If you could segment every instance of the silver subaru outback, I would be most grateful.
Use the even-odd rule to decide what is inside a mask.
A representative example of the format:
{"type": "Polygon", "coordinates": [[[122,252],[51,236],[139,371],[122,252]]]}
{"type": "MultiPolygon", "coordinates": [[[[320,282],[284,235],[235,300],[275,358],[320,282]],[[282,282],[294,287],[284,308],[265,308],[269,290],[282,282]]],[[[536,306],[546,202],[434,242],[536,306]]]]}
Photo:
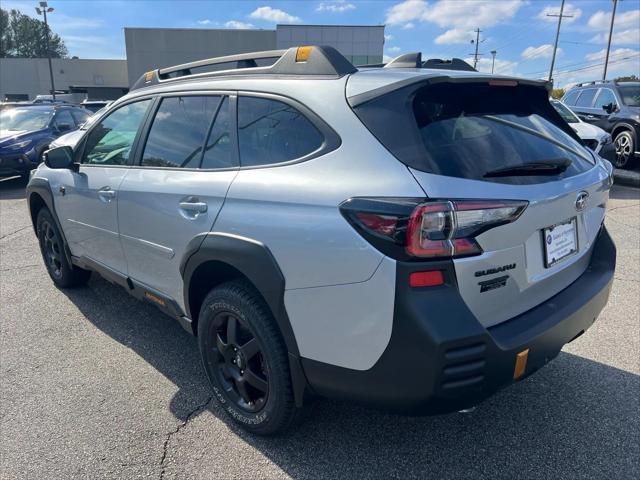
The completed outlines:
{"type": "Polygon", "coordinates": [[[480,74],[461,61],[423,61],[419,54],[404,55],[387,64],[357,69],[333,48],[313,46],[219,58],[150,71],[86,130],[77,144],[50,149],[27,186],[31,216],[48,272],[58,288],[83,285],[93,271],[171,316],[198,339],[203,365],[219,404],[239,425],[256,434],[272,434],[289,428],[312,395],[352,400],[406,414],[439,414],[473,407],[496,391],[535,372],[590,327],[608,300],[617,251],[603,223],[612,177],[611,166],[587,148],[548,102],[548,84],[531,80],[480,74]]]}

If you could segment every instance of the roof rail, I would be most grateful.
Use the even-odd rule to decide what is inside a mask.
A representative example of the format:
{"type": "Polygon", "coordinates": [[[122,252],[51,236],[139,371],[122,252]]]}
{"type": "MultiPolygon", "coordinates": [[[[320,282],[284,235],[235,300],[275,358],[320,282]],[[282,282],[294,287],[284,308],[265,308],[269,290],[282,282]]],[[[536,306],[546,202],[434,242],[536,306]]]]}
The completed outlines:
{"type": "Polygon", "coordinates": [[[602,84],[607,83],[615,83],[615,81],[609,80],[593,80],[595,81],[583,82],[579,83],[574,86],[576,87],[580,87],[590,85],[602,84]]]}
{"type": "Polygon", "coordinates": [[[277,75],[324,76],[338,78],[358,70],[341,54],[335,48],[328,46],[302,46],[281,50],[276,50],[241,54],[212,58],[149,71],[142,75],[131,88],[131,91],[141,88],[165,82],[183,79],[187,77],[197,78],[204,77],[237,75],[270,74],[277,75]],[[194,69],[223,64],[235,63],[235,65],[227,69],[194,73],[194,69]],[[258,66],[257,60],[276,59],[273,64],[266,66],[258,66]]]}
{"type": "Polygon", "coordinates": [[[420,52],[411,52],[399,56],[386,63],[361,65],[357,68],[418,68],[441,69],[449,70],[476,71],[473,67],[463,60],[458,58],[452,58],[451,60],[433,59],[428,59],[422,62],[422,56],[420,52]]]}
{"type": "Polygon", "coordinates": [[[463,60],[459,58],[452,58],[451,60],[433,59],[429,59],[422,63],[422,68],[437,69],[453,70],[468,71],[478,71],[463,60]]]}
{"type": "Polygon", "coordinates": [[[383,68],[422,68],[422,56],[421,52],[411,52],[399,56],[395,58],[386,64],[383,68]]]}

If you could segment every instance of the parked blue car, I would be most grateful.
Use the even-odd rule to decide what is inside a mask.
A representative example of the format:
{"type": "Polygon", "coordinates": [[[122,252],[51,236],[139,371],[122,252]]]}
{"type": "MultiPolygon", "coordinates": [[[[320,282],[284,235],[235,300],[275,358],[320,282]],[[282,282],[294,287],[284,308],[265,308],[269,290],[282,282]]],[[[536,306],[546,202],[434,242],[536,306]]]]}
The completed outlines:
{"type": "Polygon", "coordinates": [[[86,109],[71,105],[55,104],[34,104],[14,107],[0,111],[0,176],[11,176],[15,175],[28,176],[30,171],[38,166],[42,158],[42,154],[53,140],[66,133],[75,130],[87,120],[92,113],[86,109]]]}

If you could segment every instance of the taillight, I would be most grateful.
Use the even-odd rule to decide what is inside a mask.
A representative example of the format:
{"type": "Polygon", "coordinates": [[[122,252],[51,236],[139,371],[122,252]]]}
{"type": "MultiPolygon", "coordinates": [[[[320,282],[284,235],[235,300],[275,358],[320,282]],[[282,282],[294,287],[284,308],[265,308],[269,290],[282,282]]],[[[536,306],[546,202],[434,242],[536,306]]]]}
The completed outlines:
{"type": "Polygon", "coordinates": [[[475,237],[492,228],[515,221],[522,213],[529,203],[525,201],[498,200],[437,200],[366,198],[356,198],[344,202],[340,208],[343,214],[366,239],[385,254],[400,259],[422,258],[437,259],[475,255],[482,253],[482,249],[476,241],[475,237]]]}

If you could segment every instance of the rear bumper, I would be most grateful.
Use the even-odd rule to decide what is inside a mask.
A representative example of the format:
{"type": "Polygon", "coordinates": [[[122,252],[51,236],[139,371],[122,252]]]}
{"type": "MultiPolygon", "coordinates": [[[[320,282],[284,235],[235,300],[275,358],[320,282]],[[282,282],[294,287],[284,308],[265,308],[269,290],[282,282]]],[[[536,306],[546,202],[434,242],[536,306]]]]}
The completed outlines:
{"type": "Polygon", "coordinates": [[[589,267],[574,283],[542,304],[508,321],[487,329],[481,325],[467,307],[457,291],[453,267],[448,261],[432,267],[445,270],[446,286],[412,290],[407,285],[410,271],[424,270],[424,264],[398,263],[393,330],[389,345],[374,367],[365,371],[346,369],[302,358],[302,365],[310,386],[321,395],[352,400],[388,410],[412,414],[434,414],[451,412],[474,406],[502,388],[513,383],[516,354],[529,348],[528,360],[523,379],[557,356],[564,345],[583,333],[591,326],[607,302],[615,268],[616,248],[604,226],[594,246],[589,267]]]}

